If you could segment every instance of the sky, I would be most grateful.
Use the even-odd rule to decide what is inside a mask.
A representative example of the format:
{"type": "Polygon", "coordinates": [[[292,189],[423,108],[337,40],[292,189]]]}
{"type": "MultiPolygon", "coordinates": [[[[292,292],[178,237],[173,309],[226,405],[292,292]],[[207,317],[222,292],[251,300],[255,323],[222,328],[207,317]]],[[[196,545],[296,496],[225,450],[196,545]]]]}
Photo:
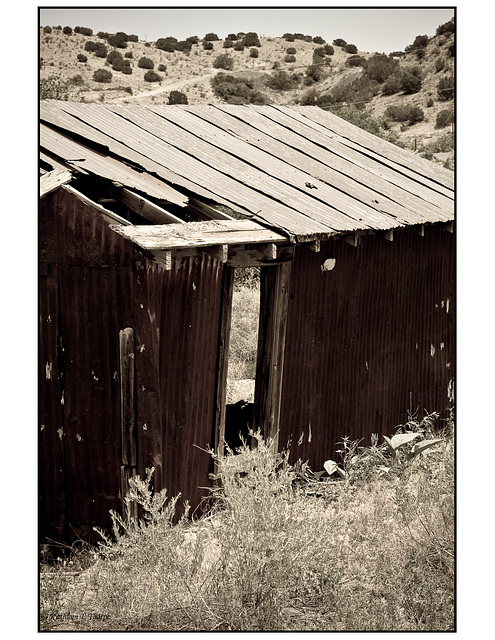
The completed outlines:
{"type": "Polygon", "coordinates": [[[413,42],[417,35],[434,36],[438,26],[450,20],[455,13],[451,5],[429,7],[426,2],[422,7],[388,7],[383,3],[373,8],[353,7],[348,3],[341,8],[313,3],[309,6],[299,3],[292,4],[287,2],[279,6],[274,3],[265,3],[260,7],[255,4],[222,6],[218,3],[189,3],[140,7],[122,3],[112,8],[108,3],[101,8],[96,5],[72,7],[66,3],[61,7],[40,8],[39,16],[40,26],[78,26],[91,28],[95,34],[99,31],[113,33],[120,31],[137,36],[142,40],[153,42],[162,37],[173,36],[180,40],[195,35],[201,38],[207,33],[214,32],[222,39],[230,33],[254,31],[260,36],[279,37],[288,32],[322,37],[329,43],[340,37],[350,44],[355,44],[359,51],[387,53],[401,51],[413,42]]]}

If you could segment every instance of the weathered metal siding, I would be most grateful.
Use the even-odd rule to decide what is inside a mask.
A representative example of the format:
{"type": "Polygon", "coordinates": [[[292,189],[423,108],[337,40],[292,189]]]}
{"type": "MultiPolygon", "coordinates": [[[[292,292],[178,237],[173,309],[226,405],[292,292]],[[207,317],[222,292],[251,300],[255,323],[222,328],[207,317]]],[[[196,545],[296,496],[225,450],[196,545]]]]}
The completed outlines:
{"type": "Polygon", "coordinates": [[[309,460],[313,468],[321,470],[324,460],[335,455],[335,444],[345,435],[369,444],[372,433],[392,434],[396,425],[406,421],[408,409],[423,411],[443,411],[452,404],[449,396],[454,375],[454,235],[442,229],[430,227],[422,238],[411,230],[396,232],[392,243],[379,236],[361,237],[357,248],[337,239],[322,243],[320,254],[298,246],[292,272],[280,422],[280,447],[292,438],[292,456],[309,460]],[[327,257],[337,259],[332,271],[321,271],[321,265],[327,257]],[[303,431],[304,444],[296,445],[303,431]]]}
{"type": "Polygon", "coordinates": [[[99,213],[62,188],[41,200],[40,211],[40,426],[39,447],[40,539],[94,538],[93,526],[110,526],[109,509],[120,510],[121,454],[120,411],[119,331],[127,327],[134,328],[135,342],[137,472],[143,477],[147,467],[155,466],[154,488],[166,487],[170,496],[179,492],[195,506],[206,491],[197,488],[208,486],[209,456],[197,448],[211,445],[220,312],[222,264],[207,256],[172,262],[172,270],[166,271],[139,255],[132,244],[111,231],[99,213]]]}

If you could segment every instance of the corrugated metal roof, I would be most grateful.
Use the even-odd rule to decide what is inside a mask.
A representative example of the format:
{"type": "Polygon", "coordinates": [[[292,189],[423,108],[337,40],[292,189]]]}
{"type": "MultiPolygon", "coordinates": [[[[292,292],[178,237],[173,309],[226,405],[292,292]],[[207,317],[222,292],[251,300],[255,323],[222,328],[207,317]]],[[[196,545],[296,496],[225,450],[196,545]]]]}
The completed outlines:
{"type": "Polygon", "coordinates": [[[191,196],[203,202],[225,204],[259,222],[296,240],[305,240],[364,230],[384,230],[419,224],[451,221],[454,217],[454,181],[452,172],[378,138],[317,107],[301,107],[209,105],[152,106],[148,105],[107,105],[47,101],[41,103],[41,150],[74,167],[80,167],[137,189],[149,196],[184,205],[191,196]]]}

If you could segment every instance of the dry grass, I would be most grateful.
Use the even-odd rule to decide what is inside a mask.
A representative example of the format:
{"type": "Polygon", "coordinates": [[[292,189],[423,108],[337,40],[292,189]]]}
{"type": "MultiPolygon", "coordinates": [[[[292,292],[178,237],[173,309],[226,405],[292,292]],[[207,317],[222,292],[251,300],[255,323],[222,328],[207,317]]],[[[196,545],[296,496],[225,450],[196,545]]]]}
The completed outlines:
{"type": "Polygon", "coordinates": [[[41,628],[56,630],[176,630],[383,631],[447,631],[455,628],[454,593],[454,445],[451,431],[443,433],[443,441],[409,461],[406,446],[395,460],[389,459],[386,447],[376,444],[366,449],[354,448],[354,458],[344,454],[345,479],[324,476],[318,481],[303,481],[297,468],[288,463],[287,453],[273,454],[270,443],[257,436],[258,448],[218,458],[223,486],[213,490],[214,508],[208,516],[193,522],[184,519],[173,525],[174,501],[167,500],[165,493],[153,496],[146,481],[137,481],[129,497],[143,506],[149,518],[140,524],[115,518],[114,539],[108,537],[98,552],[86,552],[90,565],[75,574],[60,564],[41,576],[41,628]]]}

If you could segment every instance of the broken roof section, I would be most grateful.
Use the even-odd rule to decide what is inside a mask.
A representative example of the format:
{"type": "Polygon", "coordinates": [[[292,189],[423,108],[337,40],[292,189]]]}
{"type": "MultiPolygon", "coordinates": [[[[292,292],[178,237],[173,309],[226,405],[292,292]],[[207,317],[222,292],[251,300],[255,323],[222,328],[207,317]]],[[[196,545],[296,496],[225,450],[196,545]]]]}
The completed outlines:
{"type": "MultiPolygon", "coordinates": [[[[454,173],[364,131],[317,107],[202,105],[153,106],[149,105],[109,105],[45,101],[40,104],[40,149],[44,166],[71,168],[77,174],[98,176],[119,184],[131,198],[129,189],[150,200],[149,204],[173,211],[169,220],[157,215],[154,224],[206,220],[230,220],[229,216],[215,209],[216,205],[223,205],[293,242],[305,242],[323,239],[336,235],[370,231],[384,231],[409,226],[452,221],[454,217],[454,173]]],[[[139,231],[134,241],[139,244],[139,231]]]]}

